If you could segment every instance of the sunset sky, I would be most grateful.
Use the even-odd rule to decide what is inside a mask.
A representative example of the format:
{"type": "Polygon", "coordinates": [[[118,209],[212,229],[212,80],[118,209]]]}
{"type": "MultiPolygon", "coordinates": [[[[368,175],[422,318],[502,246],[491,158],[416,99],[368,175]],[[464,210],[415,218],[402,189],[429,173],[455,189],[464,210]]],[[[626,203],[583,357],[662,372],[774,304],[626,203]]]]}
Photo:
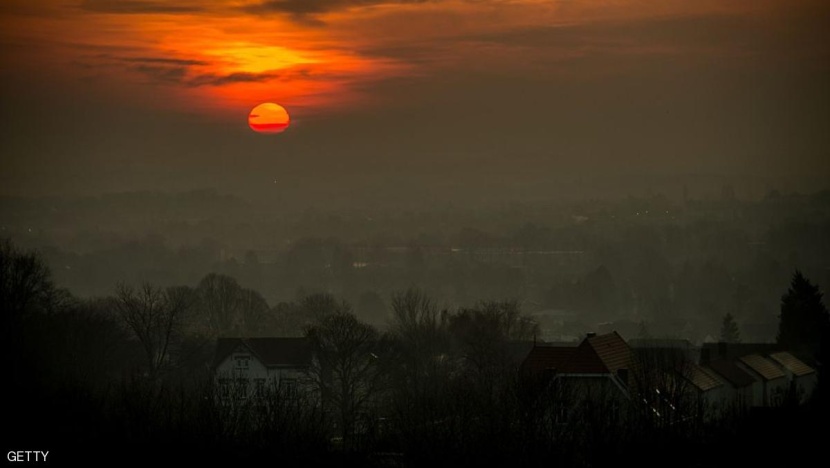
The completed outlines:
{"type": "Polygon", "coordinates": [[[830,2],[823,0],[320,0],[4,0],[0,5],[0,44],[2,95],[0,195],[63,195],[135,190],[185,190],[210,186],[249,197],[300,196],[301,188],[326,187],[336,192],[392,189],[429,192],[434,185],[449,194],[503,190],[506,196],[536,193],[552,183],[588,187],[617,176],[659,177],[704,176],[755,178],[770,183],[778,178],[813,188],[830,185],[830,2]],[[279,135],[259,135],[248,129],[247,113],[262,101],[280,103],[291,114],[291,127],[279,135]]]}

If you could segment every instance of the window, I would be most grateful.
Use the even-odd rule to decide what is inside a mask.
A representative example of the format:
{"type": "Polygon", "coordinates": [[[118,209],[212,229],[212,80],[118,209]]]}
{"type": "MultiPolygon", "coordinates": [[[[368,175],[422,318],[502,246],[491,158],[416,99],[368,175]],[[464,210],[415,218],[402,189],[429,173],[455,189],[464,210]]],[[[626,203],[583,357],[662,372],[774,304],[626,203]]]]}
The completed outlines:
{"type": "Polygon", "coordinates": [[[247,370],[249,368],[250,360],[250,355],[245,355],[242,354],[234,356],[234,360],[236,364],[236,369],[243,369],[247,370]]]}
{"type": "Polygon", "coordinates": [[[232,382],[231,379],[223,378],[219,380],[219,394],[221,398],[225,399],[230,398],[231,394],[231,386],[232,382]]]}
{"type": "Polygon", "coordinates": [[[266,391],[266,379],[262,378],[257,378],[259,379],[255,379],[255,395],[257,398],[261,398],[265,397],[266,391]]]}
{"type": "Polygon", "coordinates": [[[248,388],[249,383],[248,379],[242,378],[238,378],[236,381],[235,390],[236,394],[236,398],[241,400],[247,398],[248,388]]]}

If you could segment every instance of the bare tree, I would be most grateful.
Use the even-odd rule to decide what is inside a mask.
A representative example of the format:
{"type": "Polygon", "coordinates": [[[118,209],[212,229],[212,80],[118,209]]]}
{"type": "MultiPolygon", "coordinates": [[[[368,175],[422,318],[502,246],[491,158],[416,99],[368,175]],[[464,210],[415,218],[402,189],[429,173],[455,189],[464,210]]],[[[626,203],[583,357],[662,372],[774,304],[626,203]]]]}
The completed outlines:
{"type": "Polygon", "coordinates": [[[307,330],[307,336],[311,341],[314,354],[314,360],[309,372],[313,385],[319,393],[325,407],[337,414],[338,425],[345,445],[347,447],[355,430],[355,424],[360,413],[367,409],[369,404],[381,387],[383,375],[378,357],[379,336],[377,331],[369,325],[358,321],[354,315],[347,313],[338,313],[321,318],[314,326],[307,330]]]}
{"type": "Polygon", "coordinates": [[[665,430],[682,431],[691,428],[702,419],[700,395],[693,389],[694,363],[682,348],[645,347],[636,350],[633,355],[631,374],[629,379],[632,401],[635,405],[635,414],[642,430],[665,430]]]}
{"type": "Polygon", "coordinates": [[[397,293],[392,296],[393,324],[393,328],[399,333],[404,335],[420,329],[436,330],[440,325],[440,318],[438,309],[435,303],[424,293],[417,289],[411,288],[403,293],[397,293]]]}
{"type": "Polygon", "coordinates": [[[198,295],[200,312],[206,316],[209,329],[214,334],[225,334],[237,329],[239,323],[242,304],[240,298],[242,294],[242,289],[234,278],[224,275],[212,273],[204,277],[199,283],[196,290],[198,295]]]}
{"type": "Polygon", "coordinates": [[[165,289],[146,283],[137,288],[121,283],[117,285],[115,303],[121,316],[129,328],[136,336],[145,351],[149,374],[152,379],[157,378],[169,355],[172,342],[181,328],[187,311],[192,302],[192,292],[186,287],[169,288],[165,289]]]}
{"type": "Polygon", "coordinates": [[[344,301],[338,302],[336,298],[332,295],[327,293],[315,293],[306,295],[299,300],[299,312],[309,321],[320,320],[330,315],[340,313],[344,313],[348,314],[352,313],[352,306],[344,301]]]}
{"type": "Polygon", "coordinates": [[[503,380],[503,373],[516,371],[510,369],[512,358],[509,351],[509,343],[513,342],[528,341],[538,334],[538,323],[522,315],[518,301],[509,301],[499,302],[480,302],[476,308],[462,309],[455,314],[449,317],[449,331],[455,340],[464,359],[476,373],[478,383],[493,383],[494,379],[503,380]]]}
{"type": "Polygon", "coordinates": [[[252,289],[241,289],[239,296],[240,309],[239,318],[239,327],[243,335],[249,336],[261,334],[269,311],[269,307],[266,301],[259,292],[252,289]]]}
{"type": "Polygon", "coordinates": [[[0,240],[0,310],[2,314],[4,333],[11,332],[27,314],[49,302],[49,298],[54,292],[48,268],[37,253],[20,251],[8,240],[0,240]]]}

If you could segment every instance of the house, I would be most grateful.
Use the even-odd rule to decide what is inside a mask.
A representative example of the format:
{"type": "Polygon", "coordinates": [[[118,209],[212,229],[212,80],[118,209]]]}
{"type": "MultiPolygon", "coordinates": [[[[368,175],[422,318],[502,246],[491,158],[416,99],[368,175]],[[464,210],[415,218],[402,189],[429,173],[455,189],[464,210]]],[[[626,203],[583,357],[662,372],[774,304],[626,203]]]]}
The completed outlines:
{"type": "Polygon", "coordinates": [[[810,398],[817,385],[817,374],[815,370],[788,352],[780,352],[769,354],[770,358],[782,367],[787,377],[789,389],[793,396],[797,398],[797,402],[803,404],[810,398]]]}
{"type": "Polygon", "coordinates": [[[751,354],[738,358],[735,362],[738,366],[755,377],[756,383],[753,387],[753,406],[778,406],[782,404],[788,387],[786,375],[782,368],[773,361],[758,354],[751,354]]]}
{"type": "Polygon", "coordinates": [[[628,372],[631,361],[631,350],[619,334],[613,332],[608,334],[598,336],[590,332],[578,346],[534,346],[521,365],[520,370],[525,379],[541,380],[549,384],[555,382],[564,383],[577,394],[587,398],[611,395],[619,397],[629,398],[628,372]]]}
{"type": "Polygon", "coordinates": [[[695,392],[695,396],[707,415],[711,416],[719,413],[728,407],[731,402],[734,395],[728,383],[710,368],[706,368],[693,363],[689,363],[686,377],[692,385],[691,389],[695,392]]]}
{"type": "Polygon", "coordinates": [[[312,361],[311,345],[306,338],[218,338],[213,368],[221,398],[242,400],[264,395],[267,390],[273,389],[292,394],[302,385],[312,361]]]}

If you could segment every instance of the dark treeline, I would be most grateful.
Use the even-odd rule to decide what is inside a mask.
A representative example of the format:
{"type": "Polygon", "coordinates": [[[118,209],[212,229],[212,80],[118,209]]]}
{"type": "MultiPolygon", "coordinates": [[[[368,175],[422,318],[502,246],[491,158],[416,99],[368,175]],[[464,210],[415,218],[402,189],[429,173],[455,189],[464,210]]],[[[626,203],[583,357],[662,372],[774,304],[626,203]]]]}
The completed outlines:
{"type": "Polygon", "coordinates": [[[774,340],[777,290],[797,267],[821,284],[830,283],[827,265],[830,222],[828,191],[807,195],[783,195],[773,190],[759,200],[740,200],[728,185],[719,195],[702,200],[686,194],[679,200],[656,194],[613,201],[515,203],[483,208],[438,207],[390,211],[362,209],[294,211],[249,203],[208,190],[177,194],[133,193],[82,199],[2,200],[2,234],[13,238],[21,247],[38,249],[53,268],[55,282],[82,297],[109,295],[115,279],[133,284],[149,281],[164,286],[195,284],[210,271],[233,277],[243,286],[259,291],[270,304],[295,302],[312,291],[325,291],[353,304],[358,311],[386,306],[392,293],[417,285],[447,308],[468,307],[481,300],[519,299],[526,313],[537,315],[545,339],[576,340],[584,330],[602,325],[634,336],[644,323],[652,334],[682,336],[697,342],[717,338],[723,316],[731,313],[746,341],[774,340]]]}
{"type": "MultiPolygon", "coordinates": [[[[764,412],[725,412],[708,419],[696,400],[680,397],[673,402],[671,417],[656,417],[653,405],[597,393],[588,398],[579,389],[547,384],[518,372],[518,365],[539,332],[539,324],[523,313],[518,301],[483,301],[468,307],[444,308],[421,290],[409,288],[353,305],[328,293],[312,293],[270,307],[258,292],[240,286],[232,277],[211,273],[192,286],[160,286],[149,283],[115,283],[107,297],[82,300],[54,286],[48,266],[36,253],[21,250],[6,240],[0,246],[3,362],[11,392],[3,401],[3,415],[10,430],[7,446],[52,450],[52,463],[89,461],[92,456],[122,464],[157,461],[161,455],[182,462],[277,462],[285,464],[341,464],[371,466],[610,466],[633,463],[643,466],[722,466],[755,462],[773,463],[791,460],[791,447],[799,446],[801,453],[817,453],[822,432],[813,429],[825,420],[820,393],[805,407],[787,405],[764,412]],[[220,336],[269,336],[307,336],[318,359],[309,371],[309,391],[289,396],[275,388],[258,399],[228,404],[219,399],[212,368],[215,339],[220,336]],[[366,321],[360,307],[376,307],[385,331],[366,321]]],[[[649,389],[658,370],[675,366],[643,356],[633,381],[649,389]]],[[[813,307],[819,330],[827,331],[827,313],[816,291],[813,307]]],[[[784,340],[799,340],[799,326],[789,324],[781,331],[784,340]]],[[[790,317],[801,308],[785,300],[781,313],[790,317]]]]}

